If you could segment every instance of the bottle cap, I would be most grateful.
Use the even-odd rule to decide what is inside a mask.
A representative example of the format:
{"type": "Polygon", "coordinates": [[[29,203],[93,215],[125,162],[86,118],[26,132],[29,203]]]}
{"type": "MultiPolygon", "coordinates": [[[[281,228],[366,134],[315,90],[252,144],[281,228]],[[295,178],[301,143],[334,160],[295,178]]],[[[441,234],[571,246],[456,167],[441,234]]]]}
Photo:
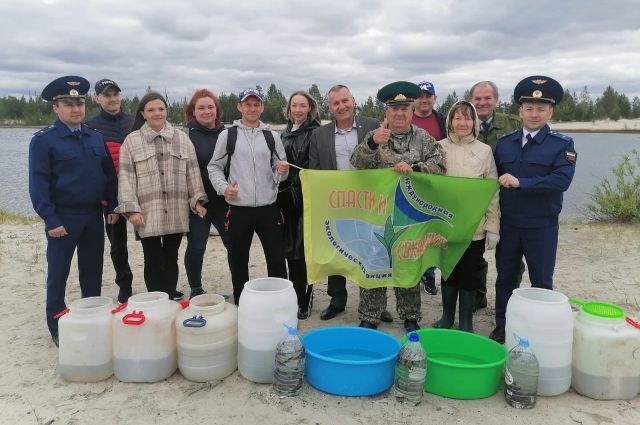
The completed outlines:
{"type": "Polygon", "coordinates": [[[297,335],[297,328],[293,326],[290,326],[285,323],[283,323],[283,326],[286,327],[289,335],[297,335]]]}
{"type": "Polygon", "coordinates": [[[529,347],[529,340],[525,338],[523,338],[514,333],[514,339],[518,344],[519,345],[525,348],[529,347]]]}
{"type": "Polygon", "coordinates": [[[409,340],[413,342],[417,342],[419,341],[419,337],[417,333],[415,332],[411,332],[409,335],[409,340]]]}

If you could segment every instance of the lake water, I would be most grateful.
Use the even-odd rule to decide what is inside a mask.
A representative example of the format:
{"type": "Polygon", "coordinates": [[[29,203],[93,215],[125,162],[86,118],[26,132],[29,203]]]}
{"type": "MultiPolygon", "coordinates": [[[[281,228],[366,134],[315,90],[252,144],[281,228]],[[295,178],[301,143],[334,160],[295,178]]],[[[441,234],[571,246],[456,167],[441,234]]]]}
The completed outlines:
{"type": "MultiPolygon", "coordinates": [[[[611,177],[611,170],[619,161],[622,155],[628,153],[633,149],[640,149],[640,134],[592,133],[582,133],[576,134],[566,133],[574,138],[576,149],[578,153],[578,165],[571,187],[565,194],[564,206],[561,215],[562,220],[585,219],[585,206],[589,201],[589,194],[600,180],[605,177],[611,177]]],[[[28,193],[28,149],[31,136],[39,129],[31,128],[0,128],[0,145],[3,149],[3,153],[0,157],[0,209],[31,216],[35,215],[32,209],[28,193]]]]}

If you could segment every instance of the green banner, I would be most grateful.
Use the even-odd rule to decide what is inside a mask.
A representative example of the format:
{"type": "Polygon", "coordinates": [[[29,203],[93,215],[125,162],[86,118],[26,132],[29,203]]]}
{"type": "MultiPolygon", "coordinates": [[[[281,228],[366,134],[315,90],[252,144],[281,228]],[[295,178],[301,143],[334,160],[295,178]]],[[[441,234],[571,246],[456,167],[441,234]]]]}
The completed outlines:
{"type": "Polygon", "coordinates": [[[478,225],[499,186],[496,180],[441,176],[414,172],[407,175],[400,174],[391,169],[336,171],[304,170],[300,173],[303,188],[304,210],[304,240],[308,279],[310,283],[320,281],[330,275],[342,275],[362,287],[371,288],[388,286],[413,287],[427,268],[434,266],[440,269],[444,278],[448,277],[469,244],[478,225]]]}

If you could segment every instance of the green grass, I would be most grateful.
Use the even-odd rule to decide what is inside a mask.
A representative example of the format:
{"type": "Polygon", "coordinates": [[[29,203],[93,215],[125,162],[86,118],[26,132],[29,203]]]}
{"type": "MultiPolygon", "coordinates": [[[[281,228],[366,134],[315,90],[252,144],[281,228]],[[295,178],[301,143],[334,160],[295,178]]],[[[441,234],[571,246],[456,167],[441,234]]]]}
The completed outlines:
{"type": "Polygon", "coordinates": [[[32,224],[37,222],[39,220],[36,218],[32,218],[28,217],[18,214],[8,212],[4,210],[0,209],[0,224],[32,224]]]}

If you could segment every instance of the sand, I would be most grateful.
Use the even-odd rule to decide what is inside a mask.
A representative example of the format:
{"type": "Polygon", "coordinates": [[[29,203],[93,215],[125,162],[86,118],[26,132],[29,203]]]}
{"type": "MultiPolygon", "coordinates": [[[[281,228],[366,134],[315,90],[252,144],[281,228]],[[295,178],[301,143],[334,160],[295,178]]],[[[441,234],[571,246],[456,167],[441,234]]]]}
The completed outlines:
{"type": "MultiPolygon", "coordinates": [[[[177,372],[167,380],[152,384],[121,383],[113,377],[98,383],[67,383],[57,375],[57,349],[51,341],[44,321],[45,241],[42,224],[29,225],[0,224],[0,305],[2,309],[0,361],[3,365],[0,381],[0,423],[5,424],[293,424],[456,424],[640,424],[640,395],[629,401],[595,401],[570,391],[557,397],[540,397],[535,409],[521,412],[506,405],[501,391],[486,400],[461,401],[425,394],[422,404],[413,409],[397,403],[389,391],[373,397],[356,398],[338,397],[320,392],[305,384],[301,396],[280,400],[272,394],[270,385],[250,383],[236,372],[221,382],[193,383],[186,380],[177,372]]],[[[640,226],[582,224],[561,226],[558,260],[555,275],[556,289],[566,295],[617,303],[636,316],[640,308],[640,226]]],[[[232,292],[223,246],[217,237],[210,237],[204,274],[206,291],[227,294],[232,292]]],[[[301,332],[320,326],[357,324],[357,287],[349,286],[350,297],[346,312],[327,322],[319,320],[319,313],[327,305],[326,284],[317,284],[315,291],[315,302],[311,318],[300,323],[301,332]]],[[[131,239],[130,244],[131,265],[134,271],[134,292],[143,292],[141,245],[131,239]]],[[[440,316],[440,296],[422,294],[423,326],[428,326],[440,316]]],[[[474,319],[477,334],[488,335],[493,327],[493,310],[492,306],[476,313],[474,319]]],[[[254,242],[251,264],[251,277],[261,277],[267,275],[260,245],[254,242]]],[[[103,295],[116,298],[117,292],[110,260],[105,256],[103,295]]],[[[393,294],[389,291],[389,307],[396,320],[393,324],[383,324],[380,330],[399,336],[401,325],[394,310],[393,294]]],[[[66,299],[68,304],[80,296],[75,265],[69,280],[66,299]]],[[[495,280],[494,256],[486,255],[490,265],[490,282],[495,280]]],[[[186,278],[182,269],[178,288],[188,294],[186,278]]],[[[493,299],[492,287],[488,296],[493,299]]]]}

